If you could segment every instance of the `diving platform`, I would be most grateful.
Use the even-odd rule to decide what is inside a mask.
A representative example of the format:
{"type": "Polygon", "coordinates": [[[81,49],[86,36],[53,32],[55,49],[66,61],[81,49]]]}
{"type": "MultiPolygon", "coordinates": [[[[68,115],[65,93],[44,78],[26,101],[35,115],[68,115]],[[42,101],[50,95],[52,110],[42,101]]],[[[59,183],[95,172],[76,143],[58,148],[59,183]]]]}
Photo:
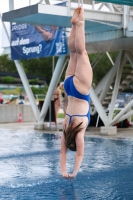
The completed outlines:
{"type": "MultiPolygon", "coordinates": [[[[129,37],[125,37],[125,33],[123,31],[123,13],[117,12],[109,12],[105,11],[88,9],[84,9],[85,15],[85,22],[86,44],[86,48],[89,54],[92,53],[100,53],[110,51],[114,51],[124,49],[126,50],[133,49],[133,38],[131,41],[130,37],[133,37],[133,32],[130,32],[129,37]]],[[[2,17],[2,21],[8,22],[27,23],[33,25],[50,26],[63,27],[67,28],[68,33],[71,27],[71,19],[75,8],[53,5],[43,4],[37,3],[39,4],[32,5],[15,10],[12,10],[3,14],[2,17]]],[[[133,21],[133,15],[130,15],[129,18],[130,21],[133,21]]]]}
{"type": "MultiPolygon", "coordinates": [[[[5,13],[3,13],[2,18],[3,21],[11,22],[24,23],[28,23],[32,25],[43,25],[71,28],[71,19],[75,8],[72,8],[68,9],[68,7],[54,5],[40,4],[37,4],[15,10],[10,11],[5,13]]],[[[97,31],[104,31],[117,29],[122,27],[122,14],[120,13],[106,12],[95,10],[89,10],[85,9],[85,28],[89,33],[97,31]]],[[[131,20],[133,20],[133,16],[130,16],[131,20]]]]}

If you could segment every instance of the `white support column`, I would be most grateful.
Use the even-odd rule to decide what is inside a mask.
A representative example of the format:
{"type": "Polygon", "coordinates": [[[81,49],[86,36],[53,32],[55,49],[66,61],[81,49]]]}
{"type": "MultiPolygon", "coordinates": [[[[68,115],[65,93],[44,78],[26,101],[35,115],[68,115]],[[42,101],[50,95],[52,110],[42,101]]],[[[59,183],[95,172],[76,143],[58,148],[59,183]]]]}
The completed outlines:
{"type": "Polygon", "coordinates": [[[38,108],[36,104],[36,102],[31,89],[29,85],[29,82],[28,81],[25,73],[21,63],[19,60],[16,60],[14,61],[18,72],[24,87],[29,99],[30,103],[36,119],[38,122],[39,118],[39,115],[40,113],[38,108]]]}
{"type": "Polygon", "coordinates": [[[112,83],[117,71],[117,69],[119,65],[121,57],[121,51],[117,57],[116,61],[114,65],[111,69],[100,82],[96,88],[95,90],[96,94],[98,94],[102,91],[104,90],[102,89],[106,89],[106,91],[107,91],[109,87],[107,89],[106,85],[107,83],[110,87],[111,83],[112,83]]]}
{"type": "Polygon", "coordinates": [[[122,14],[122,12],[117,6],[117,4],[113,4],[113,8],[115,8],[118,12],[122,14]]]}
{"type": "MultiPolygon", "coordinates": [[[[133,100],[129,102],[119,113],[115,116],[110,125],[112,125],[116,123],[117,123],[118,120],[130,109],[133,105],[133,100]]],[[[130,110],[129,114],[131,112],[130,110]]]]}
{"type": "Polygon", "coordinates": [[[130,111],[125,114],[121,116],[123,117],[121,117],[116,121],[114,121],[116,122],[111,125],[113,125],[126,119],[133,115],[133,110],[130,111]]]}
{"type": "Polygon", "coordinates": [[[9,0],[9,10],[14,10],[14,0],[9,0]]]}
{"type": "Polygon", "coordinates": [[[129,6],[125,5],[123,7],[123,22],[122,20],[124,34],[126,37],[126,30],[128,26],[127,23],[128,25],[128,7],[129,6]]]}
{"type": "Polygon", "coordinates": [[[99,55],[101,56],[97,55],[97,56],[91,64],[92,68],[94,69],[97,64],[105,54],[104,53],[102,54],[99,55]]]}
{"type": "MultiPolygon", "coordinates": [[[[49,0],[40,0],[38,3],[39,4],[43,3],[43,1],[45,1],[45,3],[49,5],[50,4],[49,0]]],[[[30,1],[31,1],[32,0],[30,0],[30,1]]]]}
{"type": "Polygon", "coordinates": [[[112,70],[111,68],[111,72],[110,70],[99,83],[95,89],[95,92],[97,95],[100,94],[103,89],[103,87],[105,83],[109,77],[112,70]]]}
{"type": "Polygon", "coordinates": [[[95,1],[92,1],[92,10],[96,9],[95,8],[95,1]]]}
{"type": "Polygon", "coordinates": [[[94,104],[95,107],[99,115],[105,126],[107,126],[108,122],[107,115],[106,116],[105,111],[102,106],[102,105],[99,100],[93,88],[91,86],[90,93],[91,99],[94,104]]]}
{"type": "Polygon", "coordinates": [[[110,12],[114,12],[114,7],[113,9],[112,3],[106,3],[105,5],[107,6],[110,11],[110,12]]]}
{"type": "Polygon", "coordinates": [[[53,55],[52,60],[52,74],[53,76],[55,65],[55,57],[53,55]]]}
{"type": "Polygon", "coordinates": [[[111,57],[107,51],[106,54],[110,61],[113,66],[114,64],[114,63],[111,57]]]}
{"type": "Polygon", "coordinates": [[[67,2],[67,13],[69,17],[70,15],[71,5],[71,1],[69,0],[67,2]]]}
{"type": "MultiPolygon", "coordinates": [[[[19,60],[15,60],[14,62],[18,71],[19,74],[24,87],[28,96],[29,100],[31,104],[32,109],[34,113],[36,120],[39,120],[39,114],[40,114],[36,104],[35,99],[32,92],[30,87],[25,73],[22,66],[20,61],[19,60]]],[[[10,1],[10,0],[9,1],[9,7],[10,9],[14,9],[14,4],[13,0],[10,1]]],[[[8,32],[5,26],[4,27],[5,31],[9,40],[10,43],[10,40],[8,32]]],[[[3,24],[4,26],[4,23],[3,24]]]]}
{"type": "Polygon", "coordinates": [[[56,67],[54,71],[53,76],[51,80],[47,94],[42,108],[40,115],[39,123],[43,122],[45,117],[47,113],[48,108],[51,101],[54,90],[58,82],[63,70],[63,66],[66,56],[67,55],[63,55],[59,57],[57,62],[56,67]]]}
{"type": "Polygon", "coordinates": [[[131,65],[132,69],[133,67],[133,55],[130,51],[126,51],[126,56],[131,65]]]}
{"type": "Polygon", "coordinates": [[[37,3],[41,4],[44,0],[41,0],[37,3]]]}
{"type": "Polygon", "coordinates": [[[102,8],[105,4],[106,3],[101,3],[101,4],[98,9],[99,10],[103,9],[102,8]]]}
{"type": "MultiPolygon", "coordinates": [[[[100,94],[99,99],[100,102],[103,102],[104,99],[109,89],[109,88],[113,81],[117,71],[118,66],[119,67],[121,56],[121,51],[118,56],[114,66],[112,68],[105,76],[98,85],[95,90],[95,92],[97,95],[100,94]]],[[[95,114],[96,110],[95,108],[92,112],[92,114],[95,114]]]]}
{"type": "Polygon", "coordinates": [[[130,19],[130,8],[131,7],[127,6],[127,25],[130,19]]]}
{"type": "Polygon", "coordinates": [[[123,6],[123,12],[124,10],[123,15],[123,28],[125,29],[127,26],[127,22],[126,18],[127,20],[126,14],[127,16],[127,6],[123,6]]]}
{"type": "Polygon", "coordinates": [[[115,104],[118,93],[118,89],[120,84],[121,77],[123,68],[123,65],[125,54],[124,50],[122,53],[121,60],[120,64],[119,64],[116,77],[114,89],[112,97],[111,104],[108,117],[110,122],[112,121],[112,119],[114,111],[115,104]]]}

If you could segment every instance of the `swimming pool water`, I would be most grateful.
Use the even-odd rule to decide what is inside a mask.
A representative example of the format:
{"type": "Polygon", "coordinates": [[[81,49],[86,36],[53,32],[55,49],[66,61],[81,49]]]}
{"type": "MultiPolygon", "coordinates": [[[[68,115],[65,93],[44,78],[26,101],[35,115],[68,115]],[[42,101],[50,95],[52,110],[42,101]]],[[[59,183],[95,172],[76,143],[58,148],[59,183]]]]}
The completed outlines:
{"type": "MultiPolygon", "coordinates": [[[[16,200],[86,200],[90,199],[95,200],[133,200],[133,140],[116,140],[96,138],[85,137],[85,152],[83,162],[80,170],[75,180],[74,181],[62,179],[60,172],[59,160],[60,144],[60,134],[46,134],[39,132],[32,132],[25,130],[14,131],[10,130],[0,129],[0,199],[5,200],[5,199],[16,200]]],[[[72,172],[74,160],[74,152],[68,151],[67,155],[68,159],[67,164],[67,171],[72,172]]]]}

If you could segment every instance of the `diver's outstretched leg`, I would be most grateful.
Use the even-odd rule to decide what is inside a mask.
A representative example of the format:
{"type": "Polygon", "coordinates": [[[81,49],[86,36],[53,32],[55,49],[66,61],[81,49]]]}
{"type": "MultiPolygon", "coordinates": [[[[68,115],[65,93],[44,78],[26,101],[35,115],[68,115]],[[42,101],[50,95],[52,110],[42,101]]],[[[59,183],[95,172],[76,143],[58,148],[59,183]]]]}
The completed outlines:
{"type": "Polygon", "coordinates": [[[74,81],[75,85],[79,92],[81,92],[83,94],[88,94],[92,81],[92,70],[89,59],[88,55],[85,48],[85,36],[84,23],[85,25],[84,18],[84,12],[83,8],[80,8],[80,12],[76,20],[75,21],[76,27],[76,31],[75,46],[77,54],[77,63],[75,73],[74,81]]]}
{"type": "Polygon", "coordinates": [[[72,25],[73,24],[76,24],[76,22],[80,12],[80,8],[82,7],[78,7],[78,8],[74,10],[73,16],[71,20],[72,25]]]}
{"type": "MultiPolygon", "coordinates": [[[[67,77],[75,75],[75,71],[77,62],[77,55],[75,47],[76,30],[76,28],[77,28],[75,24],[72,24],[72,26],[70,34],[68,41],[68,45],[70,53],[70,58],[68,66],[66,72],[65,78],[67,78],[67,77]]],[[[75,15],[75,10],[73,16],[74,17],[75,15]]]]}

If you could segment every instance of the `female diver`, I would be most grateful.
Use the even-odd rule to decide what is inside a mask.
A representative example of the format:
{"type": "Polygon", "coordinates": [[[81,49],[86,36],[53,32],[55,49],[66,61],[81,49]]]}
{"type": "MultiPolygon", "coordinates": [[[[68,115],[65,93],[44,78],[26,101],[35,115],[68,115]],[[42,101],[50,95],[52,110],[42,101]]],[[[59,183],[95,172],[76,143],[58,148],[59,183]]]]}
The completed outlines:
{"type": "Polygon", "coordinates": [[[84,21],[84,11],[82,7],[78,7],[74,12],[71,22],[72,26],[71,32],[69,38],[68,44],[70,52],[70,59],[69,64],[66,71],[64,86],[66,92],[68,96],[68,104],[66,112],[66,116],[64,120],[63,127],[63,133],[61,138],[60,161],[60,165],[61,169],[62,177],[67,179],[70,178],[75,178],[81,165],[83,157],[84,151],[84,136],[86,129],[89,124],[90,120],[90,110],[89,112],[90,96],[89,92],[92,82],[92,69],[89,60],[88,55],[85,48],[85,44],[84,21]],[[72,174],[66,173],[66,156],[67,148],[73,151],[76,151],[74,169],[72,174]]]}

